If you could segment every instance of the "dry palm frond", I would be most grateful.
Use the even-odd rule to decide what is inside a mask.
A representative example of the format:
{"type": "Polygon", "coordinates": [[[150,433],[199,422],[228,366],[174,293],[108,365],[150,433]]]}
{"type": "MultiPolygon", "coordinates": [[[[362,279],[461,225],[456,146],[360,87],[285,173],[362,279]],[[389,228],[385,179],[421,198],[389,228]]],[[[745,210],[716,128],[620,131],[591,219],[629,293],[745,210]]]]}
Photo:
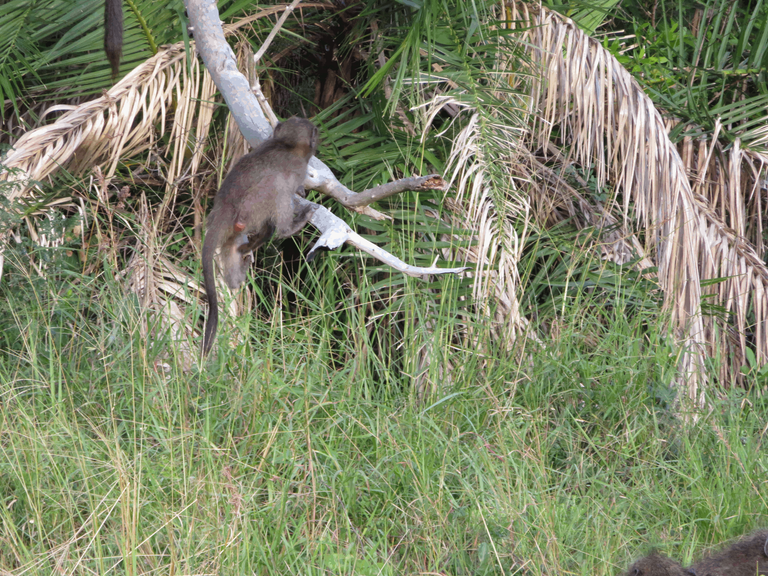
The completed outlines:
{"type": "MultiPolygon", "coordinates": [[[[668,137],[664,120],[634,79],[600,44],[580,31],[572,21],[545,9],[534,9],[523,3],[508,3],[508,20],[525,23],[524,41],[533,64],[542,71],[541,82],[533,82],[531,94],[534,107],[539,110],[538,121],[531,133],[538,139],[533,146],[547,146],[554,127],[558,126],[561,139],[570,144],[575,162],[594,167],[598,188],[610,180],[623,194],[623,206],[607,206],[621,210],[626,230],[635,216],[645,227],[646,249],[658,267],[658,276],[671,312],[676,335],[683,345],[680,371],[688,398],[700,407],[703,402],[703,358],[705,353],[715,353],[718,343],[714,340],[715,320],[701,315],[702,280],[727,278],[713,287],[727,314],[732,316],[741,338],[722,343],[738,362],[746,345],[744,334],[748,312],[754,313],[756,354],[761,363],[768,359],[766,287],[768,283],[768,270],[751,245],[744,240],[743,193],[739,180],[748,157],[739,154],[738,145],[732,149],[729,168],[710,165],[711,153],[689,154],[686,163],[668,137]],[[720,198],[726,208],[732,227],[724,225],[724,213],[718,214],[710,202],[720,198]],[[692,187],[687,171],[696,156],[700,177],[692,187]],[[709,193],[701,192],[707,167],[717,172],[719,177],[706,179],[709,193]],[[633,201],[634,213],[629,212],[633,201]]],[[[751,165],[755,183],[763,168],[762,158],[758,167],[751,165]]]]}
{"type": "MultiPolygon", "coordinates": [[[[482,356],[488,335],[508,351],[524,337],[541,344],[529,327],[529,322],[521,313],[517,295],[520,284],[518,265],[528,233],[531,205],[518,186],[521,176],[518,168],[526,151],[519,147],[520,131],[457,98],[446,95],[436,95],[428,105],[424,125],[429,126],[440,111],[448,108],[457,112],[456,117],[466,112],[469,118],[454,140],[446,170],[455,191],[455,197],[446,197],[443,202],[444,211],[441,215],[434,211],[427,211],[433,218],[442,218],[451,228],[470,230],[474,243],[462,245],[463,238],[445,235],[440,238],[450,246],[442,250],[445,260],[474,263],[472,304],[489,322],[479,324],[469,317],[463,318],[459,330],[466,345],[482,356]],[[521,232],[514,225],[515,220],[525,223],[521,232]]],[[[428,372],[432,348],[431,340],[420,352],[415,387],[420,402],[436,386],[428,372]]],[[[440,360],[435,376],[440,383],[450,382],[457,368],[447,355],[440,360]]],[[[427,324],[419,327],[431,333],[431,327],[427,324]]]]}
{"type": "MultiPolygon", "coordinates": [[[[530,209],[528,202],[516,189],[512,166],[516,164],[521,151],[513,145],[520,137],[514,134],[504,134],[509,128],[481,122],[478,113],[473,113],[466,125],[455,140],[448,164],[451,184],[456,184],[456,199],[447,201],[448,208],[460,220],[463,227],[472,226],[477,242],[451,257],[457,260],[476,263],[473,287],[474,300],[485,314],[490,314],[490,302],[495,302],[492,328],[496,336],[510,346],[527,328],[527,320],[521,315],[517,294],[520,280],[517,266],[525,240],[527,230],[517,233],[511,222],[518,216],[527,223],[530,209]],[[503,198],[501,207],[491,193],[491,177],[488,172],[491,165],[496,173],[508,179],[507,193],[503,198]],[[478,143],[483,136],[493,139],[495,146],[485,147],[478,143]]],[[[430,119],[448,103],[464,109],[462,102],[441,96],[432,101],[430,119]]]]}
{"type": "MultiPolygon", "coordinates": [[[[27,132],[14,145],[4,164],[12,171],[5,174],[6,178],[24,183],[13,188],[8,197],[9,201],[29,195],[31,188],[25,182],[44,180],[63,166],[76,175],[97,165],[106,165],[106,181],[113,176],[119,160],[154,148],[158,138],[163,135],[169,110],[174,110],[170,144],[174,155],[165,175],[167,184],[166,205],[172,200],[187,145],[193,147],[189,169],[194,172],[200,163],[203,147],[195,144],[207,135],[213,107],[214,87],[207,72],[200,79],[201,71],[195,58],[188,69],[183,43],[162,51],[134,70],[102,97],[77,106],[52,106],[47,113],[67,110],[56,122],[27,132]],[[190,141],[193,120],[198,124],[194,140],[190,141]],[[156,133],[157,124],[161,132],[156,133]]],[[[155,215],[158,223],[163,215],[162,210],[155,215]]]]}
{"type": "MultiPolygon", "coordinates": [[[[723,307],[726,313],[721,317],[707,318],[705,325],[710,354],[719,353],[730,362],[722,362],[720,378],[724,383],[740,377],[739,368],[746,363],[747,333],[752,332],[750,346],[754,348],[757,361],[763,365],[768,359],[768,301],[765,296],[768,285],[768,270],[759,254],[764,252],[761,223],[762,217],[760,184],[764,177],[768,160],[757,153],[741,150],[737,140],[728,153],[703,156],[705,147],[701,144],[696,152],[687,150],[688,141],[681,145],[684,159],[696,164],[695,168],[686,162],[693,177],[693,189],[701,228],[706,236],[703,246],[711,256],[704,264],[701,271],[703,280],[725,277],[723,281],[706,288],[703,292],[717,296],[713,303],[723,307]],[[752,231],[748,230],[748,221],[758,222],[752,231]],[[754,210],[752,219],[747,216],[749,205],[754,210]],[[750,313],[755,321],[753,326],[747,325],[750,313]],[[757,241],[757,247],[747,240],[748,235],[757,241]]],[[[721,146],[715,141],[711,148],[717,149],[721,146]]]]}
{"type": "MultiPolygon", "coordinates": [[[[52,106],[47,113],[67,110],[55,123],[29,131],[14,143],[12,152],[8,154],[5,165],[10,168],[21,168],[24,178],[41,181],[63,166],[76,173],[106,161],[109,165],[106,175],[111,178],[121,155],[135,154],[152,147],[156,138],[154,122],[159,116],[163,121],[179,83],[181,71],[186,65],[186,55],[182,46],[177,45],[161,52],[133,71],[103,96],[78,106],[52,106]]],[[[28,188],[21,188],[15,194],[27,194],[28,188]]]]}

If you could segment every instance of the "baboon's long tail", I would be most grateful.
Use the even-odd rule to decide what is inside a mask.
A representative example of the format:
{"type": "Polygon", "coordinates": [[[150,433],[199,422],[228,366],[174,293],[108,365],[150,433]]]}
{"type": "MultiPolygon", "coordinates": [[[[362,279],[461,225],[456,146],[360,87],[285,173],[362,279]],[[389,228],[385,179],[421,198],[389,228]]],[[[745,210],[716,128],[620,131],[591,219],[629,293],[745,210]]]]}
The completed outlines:
{"type": "Polygon", "coordinates": [[[219,238],[222,232],[222,228],[216,225],[215,218],[215,212],[212,212],[208,219],[208,230],[203,244],[202,255],[202,265],[205,288],[209,306],[208,316],[205,324],[204,335],[201,348],[203,356],[207,355],[211,348],[216,335],[218,323],[218,301],[215,282],[214,269],[214,254],[219,243],[219,238]]]}

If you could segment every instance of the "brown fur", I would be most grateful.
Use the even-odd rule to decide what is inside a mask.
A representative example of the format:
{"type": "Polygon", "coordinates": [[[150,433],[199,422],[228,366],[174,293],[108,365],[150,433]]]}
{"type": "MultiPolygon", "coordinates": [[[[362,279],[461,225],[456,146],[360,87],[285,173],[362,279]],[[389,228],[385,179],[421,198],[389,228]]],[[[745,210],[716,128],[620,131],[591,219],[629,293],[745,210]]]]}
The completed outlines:
{"type": "Polygon", "coordinates": [[[206,235],[202,252],[203,273],[209,304],[209,314],[206,324],[202,346],[203,355],[209,352],[216,334],[218,322],[218,310],[213,268],[213,255],[221,247],[220,261],[224,280],[231,289],[237,289],[245,281],[247,270],[253,259],[252,252],[274,235],[280,238],[291,236],[300,230],[312,216],[313,210],[309,207],[298,209],[295,202],[296,191],[303,188],[308,162],[315,152],[317,143],[317,128],[306,119],[291,118],[277,125],[272,136],[240,160],[227,176],[215,198],[214,207],[208,218],[206,235]]]}
{"type": "Polygon", "coordinates": [[[761,530],[733,544],[725,550],[705,558],[692,565],[690,570],[697,576],[756,576],[760,574],[768,576],[768,530],[761,530]]]}
{"type": "Polygon", "coordinates": [[[768,576],[768,530],[761,530],[733,544],[724,550],[701,560],[695,563],[687,569],[674,560],[654,553],[639,560],[632,565],[625,576],[756,576],[763,575],[768,576]]]}
{"type": "Polygon", "coordinates": [[[123,37],[123,23],[122,0],[105,0],[105,17],[104,24],[105,28],[104,39],[104,48],[108,59],[112,68],[112,77],[114,81],[119,72],[119,65],[122,53],[123,37]]]}
{"type": "Polygon", "coordinates": [[[632,565],[625,576],[692,576],[680,563],[666,557],[655,553],[638,560],[632,565]]]}

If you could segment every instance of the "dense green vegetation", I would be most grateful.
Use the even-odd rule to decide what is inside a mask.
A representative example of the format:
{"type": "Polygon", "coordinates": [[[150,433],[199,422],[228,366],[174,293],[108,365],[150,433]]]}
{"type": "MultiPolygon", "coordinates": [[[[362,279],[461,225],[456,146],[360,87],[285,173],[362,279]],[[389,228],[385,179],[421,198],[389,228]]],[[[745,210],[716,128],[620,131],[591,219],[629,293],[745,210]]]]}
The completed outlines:
{"type": "MultiPolygon", "coordinates": [[[[478,330],[478,344],[447,343],[451,322],[438,319],[432,334],[417,330],[404,336],[400,350],[378,350],[361,319],[373,292],[363,276],[357,293],[344,295],[340,280],[332,273],[336,257],[329,254],[303,281],[287,279],[283,290],[294,291],[302,313],[271,320],[267,311],[225,323],[218,356],[201,369],[181,371],[169,337],[148,338],[140,333],[140,308],[114,280],[68,274],[56,282],[13,274],[16,286],[2,288],[2,346],[8,353],[0,357],[0,568],[9,573],[140,574],[615,574],[651,544],[686,561],[706,547],[765,523],[768,465],[765,435],[766,400],[737,388],[727,392],[696,422],[685,427],[672,415],[669,385],[677,357],[657,324],[658,306],[653,290],[636,294],[631,313],[620,291],[581,289],[562,302],[558,334],[542,347],[531,340],[505,353],[478,330]],[[423,403],[417,403],[406,368],[428,343],[434,343],[429,377],[440,386],[423,403]],[[243,342],[229,349],[225,337],[237,328],[243,342]],[[309,303],[301,296],[314,289],[329,296],[309,303]],[[452,363],[451,380],[440,381],[446,359],[452,363]]],[[[425,285],[410,279],[403,282],[401,307],[422,314],[425,285]]],[[[448,278],[435,287],[445,299],[455,299],[460,283],[448,278]]],[[[548,239],[538,237],[529,252],[541,251],[548,239]]]]}
{"type": "MultiPolygon", "coordinates": [[[[448,248],[477,246],[480,209],[451,208],[460,180],[481,179],[496,213],[483,233],[496,237],[490,270],[509,257],[506,282],[519,273],[515,289],[528,331],[512,341],[494,314],[502,299],[473,302],[472,278],[410,279],[348,249],[322,254],[310,264],[303,260],[312,232],[264,249],[244,295],[256,308],[238,317],[223,313],[215,354],[204,363],[188,365],[186,351],[197,349],[202,319],[195,231],[223,165],[227,110],[218,108],[198,189],[180,187],[165,220],[148,234],[141,226],[142,193],[154,210],[166,194],[161,179],[132,179],[141,160],[123,160],[114,183],[130,182],[131,197],[104,199],[79,177],[60,172],[38,197],[0,208],[0,226],[22,230],[5,247],[0,292],[0,576],[190,574],[326,575],[615,575],[652,546],[687,563],[711,547],[768,523],[767,372],[747,356],[743,387],[719,378],[720,358],[709,358],[708,409],[694,414],[674,394],[681,350],[669,332],[667,313],[653,270],[611,263],[600,251],[606,234],[568,218],[522,218],[521,174],[509,168],[526,123],[520,104],[528,68],[514,44],[487,32],[496,4],[406,1],[350,3],[348,13],[306,12],[288,24],[275,49],[288,54],[270,74],[276,111],[282,116],[310,111],[322,134],[321,158],[354,190],[433,170],[451,177],[450,150],[472,118],[477,127],[466,147],[473,151],[450,192],[405,193],[375,207],[394,217],[385,222],[347,213],[328,199],[321,200],[373,241],[410,263],[450,265],[448,248]],[[130,261],[149,245],[180,268],[182,294],[144,301],[131,286],[130,261]],[[347,71],[323,109],[314,102],[316,79],[347,71]],[[455,97],[455,108],[427,120],[424,103],[437,94],[455,97]],[[24,218],[37,217],[37,229],[64,243],[43,248],[26,233],[24,218]],[[75,198],[48,218],[38,211],[62,195],[75,198]],[[380,32],[384,67],[371,49],[372,21],[380,32]],[[322,62],[306,46],[334,45],[322,62]],[[175,328],[166,321],[173,304],[182,316],[175,328]]],[[[720,89],[719,112],[734,113],[727,136],[760,137],[729,103],[747,97],[751,111],[764,106],[764,85],[738,81],[721,84],[683,61],[701,36],[677,25],[674,5],[662,5],[658,26],[649,26],[637,4],[624,3],[615,24],[648,31],[649,48],[626,53],[618,40],[603,41],[639,77],[656,102],[710,132],[705,106],[720,89]]],[[[96,92],[109,83],[106,61],[92,77],[83,57],[101,50],[101,37],[92,32],[81,44],[68,43],[67,26],[83,6],[63,3],[31,59],[7,48],[5,101],[26,105],[20,96],[47,86],[96,92]]],[[[710,40],[740,47],[729,53],[760,69],[766,13],[761,3],[738,3],[729,28],[710,40]]],[[[580,190],[586,207],[610,204],[614,190],[595,189],[592,168],[550,158],[547,166],[580,190]]],[[[144,0],[135,2],[160,44],[180,40],[181,10],[144,0]]],[[[0,30],[37,27],[27,0],[13,0],[0,15],[0,30]]],[[[125,68],[151,55],[129,14],[125,68]]],[[[249,0],[219,4],[227,20],[253,8],[249,0]]],[[[151,151],[161,174],[169,135],[151,151]]],[[[680,2],[680,22],[698,7],[680,2]]],[[[262,39],[274,23],[253,22],[262,39]]],[[[85,24],[98,28],[101,16],[94,10],[85,24]]],[[[727,4],[711,2],[711,19],[727,4]]],[[[15,40],[0,34],[0,46],[15,40]]]]}

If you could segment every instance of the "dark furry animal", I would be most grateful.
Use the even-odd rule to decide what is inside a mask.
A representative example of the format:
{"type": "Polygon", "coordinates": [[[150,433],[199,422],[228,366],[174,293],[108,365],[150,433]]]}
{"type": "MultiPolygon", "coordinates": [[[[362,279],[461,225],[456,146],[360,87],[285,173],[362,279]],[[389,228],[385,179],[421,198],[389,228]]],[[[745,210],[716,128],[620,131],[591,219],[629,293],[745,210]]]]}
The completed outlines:
{"type": "Polygon", "coordinates": [[[247,270],[253,259],[252,252],[274,235],[283,238],[293,235],[307,223],[314,211],[311,205],[300,208],[296,202],[296,192],[302,191],[308,163],[315,152],[317,144],[317,129],[310,121],[294,117],[280,123],[271,137],[238,161],[227,176],[215,198],[214,207],[208,218],[206,235],[202,251],[202,267],[209,309],[202,346],[203,356],[209,352],[216,334],[218,322],[218,307],[214,276],[213,258],[216,251],[221,248],[220,262],[224,279],[231,289],[237,289],[245,281],[247,270]]]}
{"type": "Polygon", "coordinates": [[[768,576],[768,530],[761,530],[733,544],[724,550],[700,560],[688,568],[669,558],[655,553],[640,559],[631,566],[625,576],[768,576]]]}
{"type": "Polygon", "coordinates": [[[690,572],[677,562],[667,557],[654,553],[635,562],[627,571],[626,576],[692,576],[690,572]]]}
{"type": "Polygon", "coordinates": [[[761,530],[733,544],[725,550],[705,558],[692,565],[689,570],[696,576],[756,576],[760,574],[768,576],[768,530],[761,530]]]}

